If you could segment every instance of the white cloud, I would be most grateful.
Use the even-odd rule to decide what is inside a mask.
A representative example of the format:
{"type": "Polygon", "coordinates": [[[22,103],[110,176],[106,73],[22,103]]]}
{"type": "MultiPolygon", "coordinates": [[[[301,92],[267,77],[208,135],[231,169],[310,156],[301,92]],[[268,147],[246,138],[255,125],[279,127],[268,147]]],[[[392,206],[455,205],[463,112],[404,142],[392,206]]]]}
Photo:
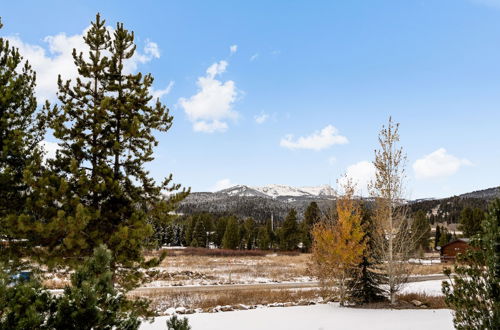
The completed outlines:
{"type": "Polygon", "coordinates": [[[256,60],[259,56],[259,54],[257,53],[253,55],[252,55],[249,60],[252,62],[256,60]]]}
{"type": "Polygon", "coordinates": [[[261,124],[265,122],[269,119],[269,115],[265,113],[261,113],[260,115],[254,117],[255,120],[257,124],[261,124]]]}
{"type": "Polygon", "coordinates": [[[152,101],[156,101],[156,99],[160,98],[160,99],[165,95],[169,94],[171,91],[174,85],[174,81],[170,81],[168,85],[163,89],[158,89],[158,90],[153,87],[150,90],[150,92],[153,98],[152,97],[152,101]]]}
{"type": "MultiPolygon", "coordinates": [[[[43,39],[43,44],[39,45],[26,43],[17,36],[12,36],[6,37],[11,43],[11,45],[17,47],[24,58],[28,60],[37,74],[36,89],[35,89],[38,100],[43,103],[45,99],[56,100],[57,84],[57,78],[60,73],[64,81],[70,79],[74,80],[78,75],[72,56],[72,52],[75,47],[78,53],[83,52],[84,57],[88,57],[88,46],[84,43],[83,37],[89,28],[88,26],[82,33],[68,36],[64,33],[48,36],[43,39]]],[[[159,46],[155,43],[147,40],[143,52],[136,51],[135,55],[130,59],[124,63],[124,70],[129,73],[137,70],[138,65],[143,64],[160,57],[159,46]]],[[[107,27],[108,31],[112,34],[114,29],[107,27]]]]}
{"type": "Polygon", "coordinates": [[[198,77],[197,84],[199,91],[188,99],[184,98],[179,99],[180,105],[193,123],[193,129],[196,131],[209,133],[225,131],[228,127],[226,119],[236,119],[238,114],[233,108],[233,104],[236,100],[238,93],[234,81],[229,80],[225,82],[216,79],[217,76],[225,72],[228,65],[227,61],[221,61],[211,65],[206,71],[206,76],[198,77]]]}
{"type": "Polygon", "coordinates": [[[310,135],[305,137],[300,137],[294,141],[293,139],[293,135],[290,134],[281,139],[280,144],[283,147],[290,149],[308,149],[317,151],[328,148],[336,144],[344,144],[348,143],[348,139],[345,137],[339,134],[338,130],[332,125],[328,125],[320,131],[317,131],[310,135]]]}
{"type": "Polygon", "coordinates": [[[196,132],[212,133],[217,132],[224,132],[227,130],[228,126],[225,122],[223,122],[216,120],[214,120],[209,122],[203,121],[196,121],[193,125],[193,130],[196,132]]]}
{"type": "Polygon", "coordinates": [[[215,76],[219,75],[225,72],[228,65],[228,64],[226,61],[222,60],[220,62],[212,64],[206,71],[207,75],[208,78],[213,79],[215,78],[215,76]]]}
{"type": "Polygon", "coordinates": [[[60,148],[60,147],[57,143],[53,142],[49,142],[49,141],[44,140],[40,142],[41,147],[45,150],[44,159],[51,159],[55,158],[57,150],[61,149],[60,148]]]}
{"type": "Polygon", "coordinates": [[[224,179],[222,179],[216,182],[214,186],[212,186],[211,191],[218,191],[229,188],[230,188],[236,185],[229,180],[231,179],[226,178],[224,179]]]}
{"type": "Polygon", "coordinates": [[[439,148],[439,149],[415,161],[413,165],[413,169],[417,178],[431,178],[449,176],[454,174],[463,166],[471,166],[472,164],[468,159],[460,159],[448,153],[445,148],[439,148]]]}
{"type": "Polygon", "coordinates": [[[236,45],[231,45],[230,48],[230,54],[233,54],[237,52],[238,46],[236,45]]]}
{"type": "Polygon", "coordinates": [[[146,61],[148,61],[152,58],[160,58],[160,53],[158,45],[154,42],[151,42],[148,38],[146,41],[146,45],[144,48],[144,52],[147,59],[146,61]]]}
{"type": "Polygon", "coordinates": [[[345,184],[347,179],[351,179],[354,184],[356,184],[357,189],[360,193],[364,193],[368,192],[368,185],[375,177],[376,170],[372,162],[366,161],[361,161],[357,163],[349,166],[348,166],[345,173],[345,176],[338,180],[339,186],[339,190],[345,184]]]}

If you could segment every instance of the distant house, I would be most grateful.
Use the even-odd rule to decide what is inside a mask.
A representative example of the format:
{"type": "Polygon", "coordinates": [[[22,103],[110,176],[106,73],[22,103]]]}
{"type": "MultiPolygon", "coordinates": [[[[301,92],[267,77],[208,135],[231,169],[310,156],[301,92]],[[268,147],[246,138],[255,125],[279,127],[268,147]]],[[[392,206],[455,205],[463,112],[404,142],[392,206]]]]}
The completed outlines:
{"type": "Polygon", "coordinates": [[[443,262],[454,261],[457,255],[466,251],[470,247],[469,242],[470,244],[470,240],[466,238],[461,238],[456,240],[455,240],[446,244],[441,247],[440,251],[441,261],[443,262]]]}

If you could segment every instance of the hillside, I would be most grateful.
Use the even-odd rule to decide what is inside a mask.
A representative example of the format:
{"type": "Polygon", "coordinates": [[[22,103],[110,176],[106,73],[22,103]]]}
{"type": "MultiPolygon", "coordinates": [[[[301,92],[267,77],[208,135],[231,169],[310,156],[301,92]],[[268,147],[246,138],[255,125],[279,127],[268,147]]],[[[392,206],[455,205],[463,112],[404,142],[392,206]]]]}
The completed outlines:
{"type": "MultiPolygon", "coordinates": [[[[269,185],[262,187],[254,187],[239,185],[216,192],[195,192],[189,195],[181,204],[178,210],[180,213],[189,214],[204,212],[208,212],[216,214],[233,214],[243,218],[252,217],[259,222],[264,222],[272,216],[278,221],[282,221],[290,209],[295,208],[300,219],[310,202],[316,201],[320,207],[324,211],[333,204],[335,199],[332,187],[326,186],[296,188],[283,185],[269,185]]],[[[432,223],[439,222],[457,223],[462,209],[466,207],[479,208],[486,210],[490,200],[500,196],[500,187],[496,187],[441,199],[421,199],[413,201],[409,201],[407,205],[412,213],[422,209],[432,223]]],[[[371,204],[370,199],[363,199],[366,203],[371,204]]]]}
{"type": "Polygon", "coordinates": [[[291,208],[296,208],[300,219],[302,217],[305,210],[311,201],[317,201],[321,209],[327,209],[334,199],[333,192],[333,188],[326,186],[297,188],[283,185],[269,185],[262,187],[251,187],[242,185],[238,185],[233,187],[216,192],[196,192],[189,195],[181,204],[178,211],[185,214],[190,214],[202,212],[208,212],[216,214],[234,214],[242,218],[251,217],[260,222],[264,222],[272,216],[278,221],[283,220],[291,208]]]}

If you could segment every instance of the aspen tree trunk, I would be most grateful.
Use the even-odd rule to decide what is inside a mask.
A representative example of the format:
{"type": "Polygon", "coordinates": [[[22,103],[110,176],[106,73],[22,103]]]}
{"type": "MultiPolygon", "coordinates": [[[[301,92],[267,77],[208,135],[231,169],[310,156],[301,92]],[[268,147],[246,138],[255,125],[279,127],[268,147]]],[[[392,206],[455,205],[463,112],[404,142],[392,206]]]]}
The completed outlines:
{"type": "Polygon", "coordinates": [[[384,261],[385,271],[388,278],[388,294],[392,305],[396,304],[396,295],[407,281],[410,272],[408,259],[415,243],[415,238],[407,223],[406,209],[403,202],[406,157],[402,148],[397,145],[399,141],[399,124],[394,124],[390,117],[387,127],[383,127],[379,135],[379,149],[375,151],[375,159],[373,163],[376,171],[375,178],[370,185],[371,196],[375,198],[375,209],[374,222],[376,229],[375,247],[380,258],[384,261]]]}

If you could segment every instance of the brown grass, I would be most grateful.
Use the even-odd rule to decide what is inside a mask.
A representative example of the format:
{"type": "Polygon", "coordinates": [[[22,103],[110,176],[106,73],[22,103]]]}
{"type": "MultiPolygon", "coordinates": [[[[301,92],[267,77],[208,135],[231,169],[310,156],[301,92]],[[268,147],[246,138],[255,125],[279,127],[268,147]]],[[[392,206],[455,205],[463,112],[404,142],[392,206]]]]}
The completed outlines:
{"type": "MultiPolygon", "coordinates": [[[[212,292],[176,292],[165,294],[156,294],[153,290],[147,295],[151,302],[151,306],[160,313],[164,312],[169,308],[184,307],[193,310],[199,308],[205,311],[209,311],[217,306],[232,306],[237,309],[240,304],[249,306],[262,305],[277,303],[301,304],[306,305],[312,302],[332,301],[335,300],[330,292],[325,296],[325,292],[319,289],[291,290],[282,289],[244,290],[232,290],[212,292]]],[[[410,293],[397,295],[398,304],[392,307],[388,302],[377,303],[355,306],[351,307],[358,308],[362,308],[385,309],[389,308],[398,309],[420,309],[424,307],[417,307],[412,304],[412,300],[417,300],[425,304],[425,308],[432,309],[443,309],[448,308],[444,300],[444,296],[433,296],[421,293],[410,293]]]]}
{"type": "Polygon", "coordinates": [[[59,280],[47,279],[43,281],[44,288],[45,287],[49,289],[63,289],[67,286],[71,284],[69,280],[59,280]]]}
{"type": "Polygon", "coordinates": [[[425,304],[427,308],[434,309],[442,309],[449,308],[445,302],[444,296],[434,296],[423,293],[408,293],[404,294],[397,295],[397,300],[404,302],[411,303],[412,300],[417,300],[425,304]]]}
{"type": "Polygon", "coordinates": [[[217,306],[225,306],[227,305],[236,306],[240,304],[247,305],[265,305],[273,303],[301,302],[306,305],[311,301],[321,299],[319,290],[315,289],[301,290],[277,290],[267,289],[265,290],[230,290],[222,292],[179,293],[181,292],[167,294],[156,297],[154,293],[148,297],[151,299],[153,308],[160,312],[172,307],[184,307],[192,309],[200,308],[206,311],[217,306]]]}
{"type": "Polygon", "coordinates": [[[159,256],[161,253],[166,251],[168,256],[205,256],[228,257],[252,257],[259,256],[263,257],[270,254],[296,256],[300,255],[300,252],[296,251],[281,251],[259,250],[243,250],[221,249],[196,248],[192,247],[188,247],[186,248],[175,249],[165,250],[157,250],[147,251],[144,256],[148,257],[159,256]]]}
{"type": "Polygon", "coordinates": [[[443,270],[448,266],[445,264],[437,264],[423,265],[415,264],[411,266],[412,270],[412,275],[424,275],[439,274],[443,274],[443,270]]]}
{"type": "MultiPolygon", "coordinates": [[[[176,273],[188,271],[195,272],[204,278],[208,279],[205,284],[226,283],[257,283],[266,278],[272,281],[292,281],[305,276],[310,276],[307,266],[310,258],[308,254],[291,255],[279,255],[274,254],[262,256],[240,256],[230,257],[190,255],[170,255],[165,258],[160,266],[163,272],[176,273]]],[[[187,278],[185,283],[179,284],[191,284],[187,278]]]]}

